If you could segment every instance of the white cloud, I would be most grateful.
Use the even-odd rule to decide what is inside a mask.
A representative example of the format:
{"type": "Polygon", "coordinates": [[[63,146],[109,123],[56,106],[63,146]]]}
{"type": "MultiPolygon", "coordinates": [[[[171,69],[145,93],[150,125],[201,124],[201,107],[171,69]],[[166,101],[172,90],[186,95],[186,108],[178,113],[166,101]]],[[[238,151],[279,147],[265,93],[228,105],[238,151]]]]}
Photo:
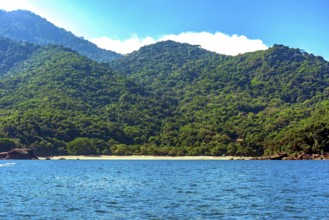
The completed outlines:
{"type": "Polygon", "coordinates": [[[90,39],[90,41],[94,43],[101,48],[111,50],[119,53],[124,54],[130,53],[138,49],[143,46],[153,44],[157,41],[150,37],[143,38],[143,39],[137,37],[139,36],[135,35],[134,34],[131,38],[124,40],[117,40],[106,37],[103,37],[90,39]]]}
{"type": "Polygon", "coordinates": [[[192,32],[187,32],[177,35],[166,35],[159,40],[171,40],[182,43],[188,43],[194,45],[199,45],[204,49],[222,54],[231,55],[236,55],[240,53],[250,52],[258,50],[262,50],[267,49],[267,46],[260,40],[249,39],[245,36],[232,35],[232,36],[217,32],[214,34],[206,32],[198,32],[200,33],[192,32]]]}
{"type": "Polygon", "coordinates": [[[242,53],[250,52],[260,50],[264,50],[268,48],[261,40],[257,39],[249,39],[243,35],[228,35],[218,32],[214,33],[204,32],[186,32],[176,35],[172,34],[168,35],[165,35],[158,39],[155,39],[151,37],[141,38],[134,34],[131,38],[123,40],[115,40],[107,37],[103,37],[90,39],[91,41],[101,48],[111,50],[123,54],[127,54],[139,49],[141,47],[146,45],[153,44],[160,41],[171,40],[182,43],[188,43],[194,45],[199,45],[203,48],[207,50],[222,54],[231,55],[236,55],[242,53]]]}

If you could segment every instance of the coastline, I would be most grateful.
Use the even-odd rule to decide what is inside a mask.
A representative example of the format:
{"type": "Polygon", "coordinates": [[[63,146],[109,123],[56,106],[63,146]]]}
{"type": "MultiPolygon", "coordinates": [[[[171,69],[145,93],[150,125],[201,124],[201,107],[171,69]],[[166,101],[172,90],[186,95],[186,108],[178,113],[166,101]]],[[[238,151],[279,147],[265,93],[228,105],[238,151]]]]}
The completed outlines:
{"type": "MultiPolygon", "coordinates": [[[[51,160],[251,160],[252,158],[253,157],[248,157],[228,156],[156,156],[144,155],[146,156],[140,155],[123,156],[107,155],[86,155],[88,156],[80,155],[65,155],[61,156],[56,156],[48,157],[51,160]]],[[[39,157],[40,160],[46,160],[47,157],[43,157],[39,157]]]]}

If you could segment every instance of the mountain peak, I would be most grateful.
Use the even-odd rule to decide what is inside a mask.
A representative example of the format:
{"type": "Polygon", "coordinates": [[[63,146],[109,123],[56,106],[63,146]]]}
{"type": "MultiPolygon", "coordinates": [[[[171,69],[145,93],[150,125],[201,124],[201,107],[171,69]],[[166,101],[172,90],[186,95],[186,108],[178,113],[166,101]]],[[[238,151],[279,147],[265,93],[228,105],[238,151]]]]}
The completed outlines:
{"type": "Polygon", "coordinates": [[[167,50],[174,51],[178,51],[182,49],[185,50],[195,50],[206,51],[210,53],[214,53],[207,50],[203,49],[198,45],[193,45],[186,43],[182,43],[171,40],[166,40],[164,41],[160,41],[154,44],[148,45],[141,47],[139,51],[142,52],[144,52],[148,50],[156,50],[163,51],[167,50]]]}
{"type": "Polygon", "coordinates": [[[168,40],[145,46],[136,51],[121,58],[111,63],[112,68],[116,69],[129,75],[132,71],[141,70],[147,68],[152,73],[157,72],[152,68],[158,65],[158,63],[163,62],[167,64],[161,68],[157,67],[157,71],[161,73],[161,69],[172,70],[177,69],[189,62],[194,62],[202,58],[207,57],[218,57],[222,55],[220,55],[203,49],[198,46],[185,43],[179,43],[174,41],[168,40]],[[133,67],[133,69],[128,65],[133,62],[136,66],[133,67]]]}
{"type": "Polygon", "coordinates": [[[308,59],[312,60],[317,59],[323,61],[325,61],[323,57],[319,56],[316,56],[310,53],[307,53],[305,50],[297,48],[291,48],[287,46],[280,44],[274,44],[272,47],[265,51],[264,52],[268,55],[266,56],[271,57],[271,59],[273,59],[288,62],[299,62],[303,60],[308,59]]]}
{"type": "Polygon", "coordinates": [[[29,11],[23,10],[17,10],[8,12],[4,11],[0,11],[0,34],[17,41],[25,41],[41,45],[54,44],[58,44],[72,49],[90,58],[99,62],[109,62],[116,59],[121,57],[121,55],[112,51],[106,50],[99,48],[94,44],[82,38],[77,37],[70,32],[56,26],[45,19],[29,11]]]}

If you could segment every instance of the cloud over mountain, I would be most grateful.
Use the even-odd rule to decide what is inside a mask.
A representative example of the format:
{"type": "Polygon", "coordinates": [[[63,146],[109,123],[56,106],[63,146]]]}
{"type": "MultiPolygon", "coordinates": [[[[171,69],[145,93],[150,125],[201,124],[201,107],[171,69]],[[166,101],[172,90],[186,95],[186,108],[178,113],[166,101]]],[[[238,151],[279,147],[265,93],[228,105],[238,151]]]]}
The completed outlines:
{"type": "Polygon", "coordinates": [[[148,45],[156,43],[157,41],[151,37],[141,38],[140,38],[136,35],[132,35],[129,39],[121,40],[116,39],[112,39],[108,37],[93,38],[88,40],[95,44],[99,47],[104,49],[113,48],[110,50],[123,54],[127,54],[137,50],[142,47],[148,45]]]}
{"type": "Polygon", "coordinates": [[[153,44],[160,41],[171,40],[181,43],[186,43],[194,45],[199,45],[204,49],[222,54],[231,55],[236,55],[242,53],[250,52],[260,50],[264,50],[268,48],[261,39],[249,39],[243,35],[229,35],[219,32],[214,33],[204,32],[184,32],[177,35],[173,34],[161,36],[158,40],[151,37],[140,38],[136,35],[132,35],[129,39],[121,40],[116,39],[112,39],[108,37],[103,37],[88,39],[94,43],[101,48],[107,49],[123,54],[127,54],[139,49],[141,47],[146,45],[153,44]]]}

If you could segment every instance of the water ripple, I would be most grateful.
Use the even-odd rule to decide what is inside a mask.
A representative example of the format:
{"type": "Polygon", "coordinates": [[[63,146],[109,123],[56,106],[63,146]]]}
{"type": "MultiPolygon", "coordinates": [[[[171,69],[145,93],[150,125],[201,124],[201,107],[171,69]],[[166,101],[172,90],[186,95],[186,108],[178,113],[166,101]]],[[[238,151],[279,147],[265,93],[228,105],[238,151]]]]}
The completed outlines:
{"type": "Polygon", "coordinates": [[[329,163],[325,161],[181,161],[84,161],[23,161],[0,164],[1,169],[0,200],[0,219],[292,219],[296,218],[311,219],[326,219],[329,200],[329,190],[327,186],[329,177],[329,163]]]}

